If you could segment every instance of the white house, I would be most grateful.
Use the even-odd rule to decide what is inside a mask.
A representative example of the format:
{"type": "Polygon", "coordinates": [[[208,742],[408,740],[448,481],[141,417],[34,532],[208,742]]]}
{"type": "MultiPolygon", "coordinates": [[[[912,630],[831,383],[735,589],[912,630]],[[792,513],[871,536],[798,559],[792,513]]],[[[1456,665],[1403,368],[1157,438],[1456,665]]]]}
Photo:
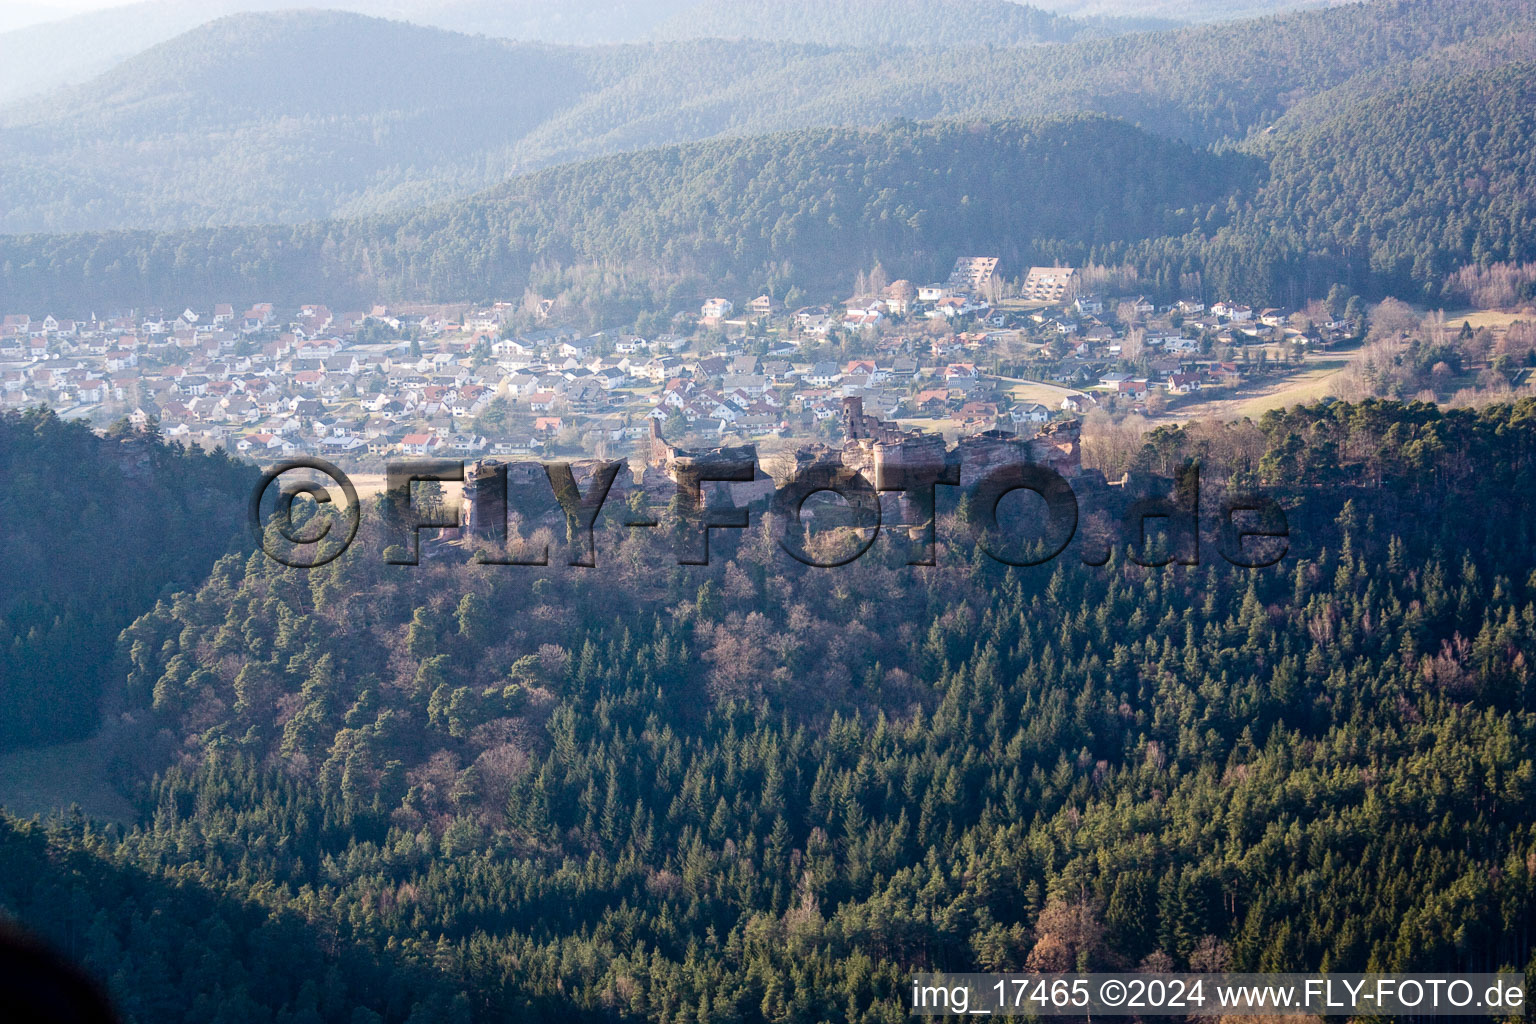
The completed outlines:
{"type": "Polygon", "coordinates": [[[1049,408],[1035,402],[1023,405],[1016,405],[1009,412],[1010,419],[1016,424],[1036,424],[1045,422],[1049,419],[1051,414],[1049,408]]]}

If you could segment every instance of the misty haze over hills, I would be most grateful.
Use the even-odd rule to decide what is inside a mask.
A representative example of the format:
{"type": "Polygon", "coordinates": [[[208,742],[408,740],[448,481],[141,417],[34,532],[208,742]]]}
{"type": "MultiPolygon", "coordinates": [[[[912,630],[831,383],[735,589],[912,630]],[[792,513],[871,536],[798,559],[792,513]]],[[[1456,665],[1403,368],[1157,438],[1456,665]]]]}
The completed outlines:
{"type": "MultiPolygon", "coordinates": [[[[1004,0],[896,0],[892,2],[783,0],[767,4],[725,0],[563,0],[336,0],[313,5],[491,37],[574,44],[595,44],[717,36],[860,45],[870,42],[921,43],[937,30],[947,45],[998,45],[1063,41],[1077,36],[1170,25],[1182,21],[1219,20],[1317,6],[1330,0],[1050,0],[1027,6],[1004,0]],[[924,13],[920,22],[906,17],[915,10],[924,13]]],[[[305,7],[294,0],[145,0],[65,17],[59,9],[25,4],[0,12],[0,102],[83,81],[156,44],[224,15],[305,7]]]]}
{"type": "Polygon", "coordinates": [[[1290,11],[1340,4],[1348,0],[1037,0],[1037,6],[1047,10],[1075,17],[1093,16],[1166,18],[1189,21],[1215,21],[1256,17],[1290,11]]]}
{"type": "Polygon", "coordinates": [[[1213,972],[1497,973],[1504,1009],[1536,960],[1536,123],[1536,0],[1374,0],[1280,12],[1256,0],[574,0],[338,0],[358,10],[278,10],[267,0],[155,0],[0,37],[0,121],[0,580],[0,972],[16,978],[13,926],[36,935],[114,1004],[86,1019],[28,1006],[37,978],[7,984],[2,1018],[172,1024],[898,1024],[932,991],[954,1015],[1071,1010],[1044,981],[994,1009],[916,972],[1130,972],[1181,979],[1190,1009],[1213,972]]]}
{"type": "Polygon", "coordinates": [[[1262,22],[1207,26],[1042,47],[902,50],[756,42],[689,41],[578,48],[477,38],[338,12],[247,13],[205,25],[140,55],[84,86],[0,110],[0,231],[22,232],[286,222],[396,210],[461,195],[544,165],[661,144],[827,125],[875,125],[897,118],[1009,118],[1091,111],[1126,118],[1151,131],[1203,144],[1244,139],[1299,105],[1330,112],[1336,98],[1355,100],[1392,86],[1406,73],[1432,77],[1536,54],[1516,0],[1479,0],[1447,10],[1406,2],[1305,13],[1262,22]]]}
{"type": "MultiPolygon", "coordinates": [[[[564,0],[556,5],[538,0],[339,0],[311,5],[490,37],[584,45],[700,37],[763,38],[825,43],[920,42],[937,26],[951,33],[941,42],[1004,45],[1063,41],[1074,37],[1171,24],[1172,18],[1138,18],[1121,21],[1096,16],[1082,22],[1003,0],[897,0],[888,4],[866,0],[781,0],[768,4],[720,0],[564,0]]],[[[0,101],[40,93],[57,86],[82,82],[143,50],[225,15],[303,7],[292,0],[146,0],[0,33],[0,101]]]]}
{"type": "Polygon", "coordinates": [[[1520,264],[1536,258],[1530,224],[1536,223],[1536,63],[1526,61],[1375,95],[1323,123],[1257,139],[1247,155],[1186,147],[1103,117],[1057,118],[1020,124],[903,123],[859,131],[813,130],[651,149],[542,170],[465,200],[400,215],[279,227],[0,238],[0,289],[29,307],[71,311],[87,301],[140,306],[169,291],[204,305],[230,295],[299,302],[317,290],[359,306],[375,300],[470,301],[522,292],[539,276],[620,271],[614,295],[589,298],[610,316],[631,317],[700,290],[741,292],[777,279],[820,292],[851,288],[853,268],[878,265],[913,279],[930,279],[966,251],[997,252],[1015,266],[1059,261],[1131,266],[1143,281],[1172,282],[1196,272],[1214,293],[1243,296],[1304,295],[1321,281],[1342,281],[1366,294],[1435,297],[1456,269],[1483,260],[1520,264]]]}

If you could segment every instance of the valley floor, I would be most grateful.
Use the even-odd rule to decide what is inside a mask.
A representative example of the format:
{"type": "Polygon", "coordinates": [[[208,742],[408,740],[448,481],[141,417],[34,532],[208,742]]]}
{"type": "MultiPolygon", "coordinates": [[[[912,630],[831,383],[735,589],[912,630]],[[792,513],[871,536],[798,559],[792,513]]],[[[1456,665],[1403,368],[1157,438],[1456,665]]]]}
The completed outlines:
{"type": "Polygon", "coordinates": [[[1152,418],[1157,422],[1180,423],[1204,419],[1228,421],[1248,418],[1257,419],[1265,412],[1313,402],[1332,395],[1341,373],[1363,354],[1364,346],[1357,343],[1353,346],[1310,355],[1302,366],[1282,376],[1262,378],[1252,386],[1222,391],[1218,397],[1190,396],[1184,401],[1169,406],[1163,416],[1152,418]]]}
{"type": "Polygon", "coordinates": [[[127,824],[134,819],[133,807],[109,782],[106,737],[101,733],[86,740],[53,746],[9,751],[0,755],[0,807],[18,816],[45,815],[78,804],[88,818],[127,824]]]}

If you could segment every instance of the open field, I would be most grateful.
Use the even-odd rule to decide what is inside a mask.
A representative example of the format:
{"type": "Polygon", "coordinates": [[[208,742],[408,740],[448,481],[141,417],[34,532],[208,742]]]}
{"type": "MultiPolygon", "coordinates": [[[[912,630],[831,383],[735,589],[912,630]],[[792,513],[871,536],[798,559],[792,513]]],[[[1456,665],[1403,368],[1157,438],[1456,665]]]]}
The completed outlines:
{"type": "Polygon", "coordinates": [[[1486,327],[1499,334],[1508,328],[1511,323],[1523,320],[1528,322],[1536,320],[1536,316],[1526,313],[1479,310],[1465,310],[1445,313],[1446,322],[1453,330],[1459,330],[1463,322],[1469,323],[1474,330],[1486,327]]]}
{"type": "Polygon", "coordinates": [[[73,804],[79,804],[84,814],[91,819],[128,823],[135,817],[133,807],[109,782],[106,736],[99,734],[89,739],[73,743],[12,751],[0,756],[0,805],[13,814],[28,816],[66,810],[73,804]]]}
{"type": "Polygon", "coordinates": [[[1060,407],[1062,400],[1068,396],[1085,394],[1081,390],[1068,387],[1013,378],[998,378],[1007,388],[1009,394],[1015,402],[1033,402],[1045,405],[1054,410],[1060,407]]]}
{"type": "MultiPolygon", "coordinates": [[[[360,498],[365,500],[384,493],[386,486],[386,474],[382,472],[349,472],[348,476],[354,485],[360,498]]],[[[445,497],[456,500],[462,493],[462,485],[455,482],[441,483],[445,497]]]]}
{"type": "Polygon", "coordinates": [[[1240,420],[1244,418],[1257,418],[1268,411],[1316,401],[1332,393],[1338,375],[1363,352],[1363,346],[1357,345],[1309,356],[1303,366],[1281,377],[1270,378],[1254,386],[1238,388],[1219,397],[1192,396],[1192,400],[1172,406],[1156,420],[1160,422],[1177,422],[1194,419],[1240,420]]]}
{"type": "Polygon", "coordinates": [[[896,421],[904,428],[921,430],[928,433],[942,434],[948,437],[957,434],[959,430],[959,424],[957,420],[946,418],[940,419],[928,417],[903,418],[896,421]]]}

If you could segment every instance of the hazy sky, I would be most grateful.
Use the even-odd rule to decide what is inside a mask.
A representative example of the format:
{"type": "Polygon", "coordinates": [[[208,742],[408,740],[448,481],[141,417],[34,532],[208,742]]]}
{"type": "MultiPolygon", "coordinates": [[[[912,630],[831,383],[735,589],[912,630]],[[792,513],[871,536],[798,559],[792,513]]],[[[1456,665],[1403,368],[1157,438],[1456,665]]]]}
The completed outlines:
{"type": "Polygon", "coordinates": [[[10,22],[21,20],[31,21],[50,20],[54,17],[62,17],[81,12],[123,5],[134,0],[0,0],[0,21],[10,22]]]}
{"type": "Polygon", "coordinates": [[[123,5],[133,0],[34,0],[24,0],[24,2],[14,4],[6,0],[0,0],[0,9],[13,6],[24,7],[50,8],[59,10],[63,14],[123,5]]]}
{"type": "Polygon", "coordinates": [[[0,31],[7,30],[46,21],[50,21],[77,13],[116,5],[126,0],[0,0],[0,31]]]}

